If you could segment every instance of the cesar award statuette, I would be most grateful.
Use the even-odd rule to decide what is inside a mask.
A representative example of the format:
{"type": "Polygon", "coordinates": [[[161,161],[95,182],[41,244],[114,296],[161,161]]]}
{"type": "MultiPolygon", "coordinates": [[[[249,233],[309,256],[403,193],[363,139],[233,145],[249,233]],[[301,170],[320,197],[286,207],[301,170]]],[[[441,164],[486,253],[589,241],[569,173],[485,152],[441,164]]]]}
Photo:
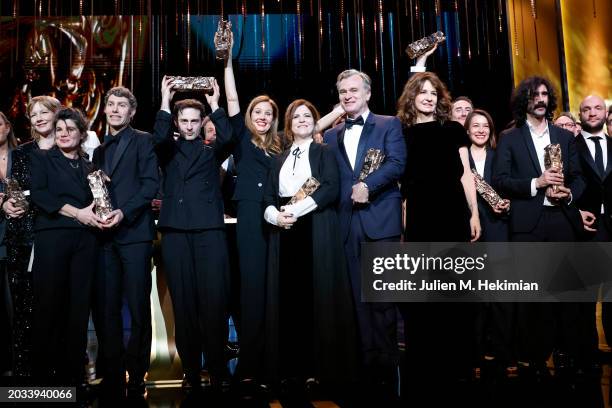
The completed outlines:
{"type": "MultiPolygon", "coordinates": [[[[562,173],[563,171],[563,165],[561,149],[560,144],[549,144],[543,149],[545,150],[544,161],[545,169],[547,170],[552,168],[557,169],[562,173]]],[[[553,192],[557,192],[559,186],[552,185],[553,192]]]]}
{"type": "Polygon", "coordinates": [[[3,182],[6,187],[6,193],[7,199],[15,199],[15,206],[22,208],[27,211],[29,207],[29,204],[26,197],[29,195],[29,191],[23,191],[20,186],[18,180],[11,178],[6,178],[3,182]]]}
{"type": "Polygon", "coordinates": [[[499,195],[478,173],[476,169],[472,169],[472,173],[474,174],[474,178],[477,191],[483,198],[492,208],[496,207],[498,203],[505,204],[511,202],[506,199],[502,199],[499,195]]]}
{"type": "Polygon", "coordinates": [[[317,179],[313,177],[309,177],[303,184],[300,188],[287,204],[287,205],[291,205],[296,203],[304,199],[309,196],[319,188],[320,183],[317,179]]]}
{"type": "Polygon", "coordinates": [[[384,160],[385,156],[379,149],[369,148],[364,159],[364,163],[360,172],[359,179],[361,181],[365,180],[368,175],[378,169],[384,160]]]}
{"type": "Polygon", "coordinates": [[[216,59],[220,60],[224,60],[228,57],[231,38],[231,28],[232,26],[230,21],[221,19],[218,24],[218,27],[214,37],[214,42],[216,55],[216,59]]]}
{"type": "Polygon", "coordinates": [[[199,76],[195,77],[173,76],[167,77],[173,81],[173,89],[180,91],[197,91],[202,90],[206,93],[213,93],[213,87],[214,77],[209,77],[199,76]]]}
{"type": "Polygon", "coordinates": [[[405,50],[409,57],[409,58],[414,59],[419,57],[425,53],[433,48],[437,44],[442,42],[446,40],[445,33],[439,31],[428,36],[414,42],[409,45],[405,50]]]}
{"type": "Polygon", "coordinates": [[[108,214],[113,211],[113,210],[108,191],[105,184],[105,181],[107,177],[105,173],[100,169],[89,174],[87,177],[92,194],[94,198],[95,212],[102,220],[106,220],[108,218],[108,214]]]}

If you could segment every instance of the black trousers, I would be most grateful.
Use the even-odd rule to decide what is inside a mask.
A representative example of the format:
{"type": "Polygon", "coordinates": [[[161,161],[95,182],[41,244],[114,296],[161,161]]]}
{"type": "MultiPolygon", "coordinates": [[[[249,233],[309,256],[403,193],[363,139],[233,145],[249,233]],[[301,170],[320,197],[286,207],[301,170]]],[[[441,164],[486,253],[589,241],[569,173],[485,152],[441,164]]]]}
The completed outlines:
{"type": "Polygon", "coordinates": [[[147,242],[120,245],[113,242],[107,242],[102,245],[99,257],[99,265],[95,280],[95,303],[96,327],[101,353],[98,358],[103,358],[104,377],[110,381],[123,381],[126,368],[132,381],[142,381],[149,367],[152,335],[151,326],[150,294],[152,285],[151,268],[152,242],[147,242]],[[130,332],[126,348],[124,344],[124,335],[122,315],[122,306],[124,297],[127,302],[131,323],[130,332]]]}
{"type": "Polygon", "coordinates": [[[3,258],[0,262],[0,345],[0,375],[12,369],[12,342],[11,337],[12,317],[12,305],[10,292],[8,283],[8,279],[6,267],[6,260],[3,258]]]}
{"type": "Polygon", "coordinates": [[[362,363],[365,369],[364,373],[369,376],[375,381],[395,381],[399,359],[399,353],[397,345],[397,311],[394,304],[381,302],[371,303],[361,302],[361,276],[360,263],[362,242],[399,242],[400,237],[390,237],[385,239],[373,240],[367,237],[361,223],[360,217],[354,214],[351,220],[349,236],[345,244],[345,251],[355,307],[360,339],[362,363]]]}
{"type": "Polygon", "coordinates": [[[240,316],[239,333],[240,355],[238,367],[238,373],[241,378],[259,378],[264,376],[264,343],[266,285],[268,244],[264,232],[263,206],[261,202],[242,200],[237,203],[237,217],[238,221],[236,227],[240,274],[240,316]]]}
{"type": "MultiPolygon", "coordinates": [[[[524,361],[543,365],[555,348],[568,353],[580,360],[587,358],[592,352],[593,337],[594,333],[585,327],[595,328],[585,320],[594,323],[595,315],[594,303],[517,303],[517,356],[519,361],[524,361]]],[[[572,225],[561,209],[556,207],[545,207],[539,220],[534,230],[528,233],[512,233],[512,241],[519,242],[568,242],[575,241],[577,237],[572,225]]]]}
{"type": "Polygon", "coordinates": [[[228,334],[228,307],[230,283],[225,230],[220,229],[199,231],[164,231],[162,235],[162,256],[175,316],[176,345],[186,375],[199,375],[203,352],[211,376],[222,377],[228,376],[224,356],[224,349],[228,334]]]}
{"type": "Polygon", "coordinates": [[[84,228],[67,228],[38,231],[35,235],[33,273],[34,310],[33,329],[33,369],[35,377],[47,382],[52,377],[64,383],[80,383],[84,378],[84,355],[87,345],[87,331],[91,289],[95,270],[98,247],[96,239],[92,231],[84,228]]]}

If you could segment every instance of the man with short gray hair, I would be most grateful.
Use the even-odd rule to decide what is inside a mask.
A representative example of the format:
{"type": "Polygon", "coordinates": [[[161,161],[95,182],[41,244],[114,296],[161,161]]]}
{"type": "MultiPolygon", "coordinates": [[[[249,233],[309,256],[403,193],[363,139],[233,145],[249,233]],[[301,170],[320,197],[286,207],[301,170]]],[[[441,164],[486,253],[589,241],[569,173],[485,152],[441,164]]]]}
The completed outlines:
{"type": "Polygon", "coordinates": [[[394,305],[389,303],[366,303],[361,301],[360,259],[362,242],[399,242],[401,232],[401,197],[397,182],[403,174],[406,158],[406,146],[402,135],[400,121],[394,117],[377,115],[370,112],[368,105],[371,95],[371,81],[368,74],[353,69],[342,72],[338,77],[336,84],[341,104],[347,114],[346,121],[327,131],[323,139],[335,153],[338,164],[340,179],[340,197],[338,207],[340,226],[351,282],[359,330],[365,384],[371,386],[375,394],[383,393],[389,396],[393,395],[399,358],[396,333],[396,310],[394,305]],[[368,149],[375,149],[386,156],[380,166],[361,181],[359,177],[368,149]]]}

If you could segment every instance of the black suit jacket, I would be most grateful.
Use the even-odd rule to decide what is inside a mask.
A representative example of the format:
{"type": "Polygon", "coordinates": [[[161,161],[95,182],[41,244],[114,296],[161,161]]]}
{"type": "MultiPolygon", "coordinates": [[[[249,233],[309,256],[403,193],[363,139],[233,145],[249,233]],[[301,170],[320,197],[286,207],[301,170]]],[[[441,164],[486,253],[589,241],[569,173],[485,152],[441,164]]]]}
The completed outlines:
{"type": "Polygon", "coordinates": [[[109,231],[107,238],[111,239],[120,244],[125,244],[150,241],[154,239],[155,235],[153,216],[151,208],[151,201],[157,194],[159,183],[159,178],[157,160],[153,149],[152,136],[148,133],[136,130],[129,126],[120,132],[121,136],[114,154],[112,163],[108,163],[106,148],[108,143],[104,143],[94,151],[93,162],[95,168],[106,170],[111,180],[109,190],[113,207],[122,210],[124,217],[120,225],[109,231]]]}
{"type": "MultiPolygon", "coordinates": [[[[510,226],[512,233],[523,233],[532,231],[536,226],[542,212],[545,195],[545,189],[538,189],[536,196],[531,197],[531,180],[540,176],[544,169],[540,169],[537,153],[527,124],[522,126],[510,129],[502,133],[497,149],[493,169],[493,186],[501,196],[511,199],[510,226]]],[[[566,203],[561,204],[562,209],[578,233],[582,230],[582,223],[576,204],[584,192],[585,186],[575,141],[573,134],[549,123],[550,143],[560,143],[562,152],[563,170],[565,181],[565,186],[569,187],[572,193],[572,200],[570,204],[566,203]]]]}
{"type": "MultiPolygon", "coordinates": [[[[509,240],[508,223],[508,214],[496,214],[483,197],[478,194],[478,205],[482,231],[480,241],[487,242],[503,242],[509,240]]],[[[487,183],[492,184],[492,178],[493,164],[495,156],[495,151],[489,148],[486,153],[483,177],[487,183]]],[[[468,148],[470,168],[475,169],[476,167],[470,150],[468,148]]]]}
{"type": "Polygon", "coordinates": [[[34,227],[36,231],[57,228],[87,228],[75,219],[59,214],[59,210],[65,205],[69,204],[77,208],[84,208],[92,203],[93,197],[86,177],[92,169],[91,163],[81,157],[78,169],[72,168],[68,160],[56,146],[49,150],[35,150],[31,156],[31,199],[38,209],[34,227]]]}
{"type": "Polygon", "coordinates": [[[607,164],[605,170],[605,174],[603,178],[597,172],[595,163],[587,144],[592,142],[585,140],[582,134],[576,136],[576,144],[582,167],[583,173],[586,183],[585,191],[578,201],[577,204],[579,208],[593,213],[598,219],[598,227],[602,225],[612,232],[612,138],[606,135],[607,145],[607,164]],[[602,203],[604,206],[604,215],[601,214],[601,209],[602,203]],[[603,224],[599,224],[600,220],[603,224]]]}
{"type": "MultiPolygon", "coordinates": [[[[202,139],[193,142],[189,142],[180,139],[175,141],[173,137],[172,117],[168,112],[158,111],[156,118],[153,135],[155,147],[163,173],[163,202],[157,227],[184,230],[198,230],[224,227],[223,206],[223,200],[220,188],[220,168],[217,159],[219,150],[223,151],[224,147],[230,140],[231,136],[225,127],[217,127],[217,139],[213,145],[205,145],[202,139]],[[200,147],[199,153],[191,158],[184,150],[185,143],[198,143],[200,147]]],[[[213,122],[226,115],[221,108],[210,115],[213,122]]]]}

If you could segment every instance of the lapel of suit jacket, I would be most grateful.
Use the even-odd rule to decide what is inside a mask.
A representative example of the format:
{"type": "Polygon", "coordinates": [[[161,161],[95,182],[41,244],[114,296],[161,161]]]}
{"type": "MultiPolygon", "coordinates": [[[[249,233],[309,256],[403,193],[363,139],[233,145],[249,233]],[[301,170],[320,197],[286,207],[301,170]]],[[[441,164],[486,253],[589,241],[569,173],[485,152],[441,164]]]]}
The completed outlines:
{"type": "Polygon", "coordinates": [[[319,171],[320,161],[321,149],[321,145],[313,141],[310,146],[309,151],[309,160],[311,171],[312,176],[316,178],[319,182],[319,171]]]}
{"type": "Polygon", "coordinates": [[[117,145],[110,168],[109,177],[113,174],[119,162],[127,147],[133,139],[134,135],[133,129],[130,126],[121,137],[117,145]]]}
{"type": "MultiPolygon", "coordinates": [[[[50,156],[55,160],[59,167],[63,169],[64,172],[68,173],[73,180],[78,185],[82,188],[84,188],[83,181],[78,177],[77,173],[74,168],[70,165],[69,159],[66,158],[58,148],[54,148],[49,151],[50,156]]],[[[83,165],[83,160],[79,160],[79,165],[83,165]]]]}
{"type": "MultiPolygon", "coordinates": [[[[597,169],[593,158],[588,148],[587,143],[582,134],[579,134],[576,138],[576,143],[578,152],[588,164],[591,168],[593,172],[597,177],[601,179],[601,175],[599,173],[597,169]]],[[[608,152],[610,147],[608,146],[608,152]]]]}
{"type": "Polygon", "coordinates": [[[204,152],[204,149],[212,149],[214,148],[204,145],[202,138],[197,140],[201,143],[199,143],[199,148],[196,154],[192,156],[187,158],[187,160],[184,174],[186,179],[190,174],[192,169],[194,169],[195,164],[199,161],[202,156],[204,152]]]}
{"type": "Polygon", "coordinates": [[[521,129],[521,133],[523,137],[523,140],[528,151],[530,157],[538,176],[542,174],[543,170],[540,167],[538,158],[528,125],[526,122],[521,129]]]}
{"type": "Polygon", "coordinates": [[[492,168],[494,153],[491,149],[487,149],[486,153],[484,169],[483,173],[483,177],[487,183],[491,183],[492,181],[492,168]]]}
{"type": "Polygon", "coordinates": [[[362,168],[366,152],[366,148],[368,145],[368,139],[372,132],[374,128],[375,123],[374,114],[371,112],[369,112],[367,119],[364,124],[361,135],[359,141],[355,161],[355,166],[353,170],[354,176],[359,176],[362,168]]]}
{"type": "Polygon", "coordinates": [[[612,138],[604,134],[607,144],[607,160],[604,178],[604,180],[609,176],[612,171],[612,162],[611,164],[612,158],[612,138]]]}
{"type": "Polygon", "coordinates": [[[344,143],[345,128],[343,125],[342,128],[338,131],[337,138],[338,147],[341,155],[345,162],[345,163],[349,169],[352,169],[350,164],[350,160],[348,159],[348,155],[347,155],[344,143]]]}

